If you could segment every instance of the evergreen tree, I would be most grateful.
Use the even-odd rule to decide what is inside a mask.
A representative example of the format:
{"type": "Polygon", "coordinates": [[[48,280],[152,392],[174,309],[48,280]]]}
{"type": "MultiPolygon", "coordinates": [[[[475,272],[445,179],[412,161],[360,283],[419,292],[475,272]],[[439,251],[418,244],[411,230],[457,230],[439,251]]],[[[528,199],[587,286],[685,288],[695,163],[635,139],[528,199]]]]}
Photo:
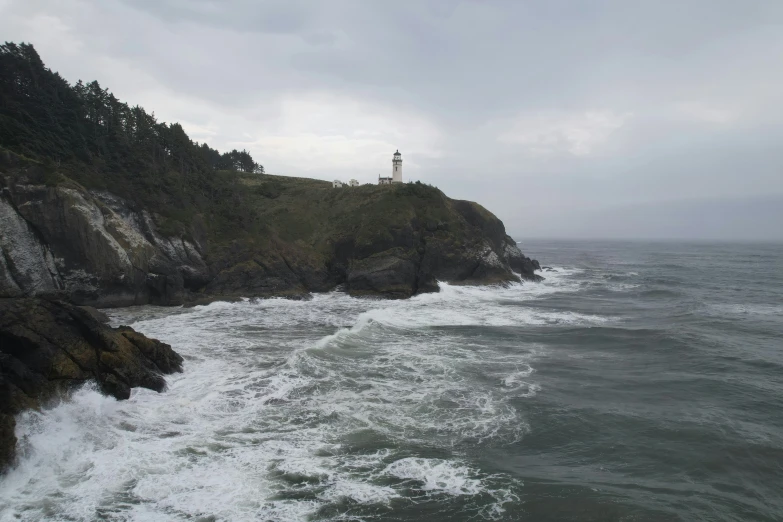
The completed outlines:
{"type": "Polygon", "coordinates": [[[241,226],[250,226],[252,210],[243,208],[246,189],[235,177],[227,177],[220,172],[224,170],[263,174],[264,170],[246,150],[221,153],[207,145],[193,142],[181,125],[158,122],[155,115],[138,106],[129,107],[96,81],[86,83],[80,80],[72,86],[58,74],[47,68],[31,44],[7,42],[0,46],[0,147],[47,164],[60,165],[71,178],[89,187],[108,189],[159,213],[180,216],[196,213],[206,213],[241,226]]]}
{"type": "Polygon", "coordinates": [[[129,107],[96,81],[85,83],[80,80],[72,86],[59,75],[46,68],[32,44],[7,42],[0,46],[0,145],[15,152],[35,158],[60,160],[75,159],[112,168],[127,167],[173,168],[181,172],[207,167],[213,170],[236,170],[244,172],[264,172],[246,150],[221,154],[207,145],[192,142],[180,124],[159,123],[141,107],[129,107]]]}

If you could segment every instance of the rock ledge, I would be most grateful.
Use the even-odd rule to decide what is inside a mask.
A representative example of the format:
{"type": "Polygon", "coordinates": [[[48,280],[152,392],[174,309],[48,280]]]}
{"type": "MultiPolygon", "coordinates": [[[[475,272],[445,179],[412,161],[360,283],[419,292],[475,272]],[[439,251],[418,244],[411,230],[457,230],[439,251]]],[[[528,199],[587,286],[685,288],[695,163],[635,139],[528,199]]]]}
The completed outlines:
{"type": "Polygon", "coordinates": [[[25,409],[41,407],[48,401],[67,393],[76,386],[90,380],[96,381],[103,392],[119,399],[128,399],[132,387],[143,387],[160,392],[165,389],[166,383],[162,375],[182,371],[182,358],[167,344],[148,338],[129,327],[112,328],[95,319],[88,310],[60,301],[35,298],[0,298],[0,471],[13,461],[16,439],[14,432],[16,415],[25,409]]]}

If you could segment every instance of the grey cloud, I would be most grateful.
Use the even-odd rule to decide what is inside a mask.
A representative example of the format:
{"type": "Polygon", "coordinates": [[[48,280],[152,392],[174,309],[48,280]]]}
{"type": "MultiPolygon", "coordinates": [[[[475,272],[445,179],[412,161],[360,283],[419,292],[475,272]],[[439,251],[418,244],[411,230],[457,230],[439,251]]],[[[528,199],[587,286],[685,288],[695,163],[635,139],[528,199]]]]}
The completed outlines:
{"type": "Polygon", "coordinates": [[[149,13],[169,23],[192,22],[224,28],[231,30],[266,33],[296,33],[305,28],[310,17],[305,5],[294,0],[266,0],[262,3],[254,2],[236,2],[213,0],[128,0],[123,2],[132,7],[149,13]]]}
{"type": "MultiPolygon", "coordinates": [[[[723,201],[765,194],[783,194],[783,113],[783,32],[783,3],[773,0],[690,0],[682,2],[464,0],[369,2],[362,0],[227,0],[6,0],[0,11],[0,29],[11,38],[35,41],[46,32],[14,22],[44,15],[59,21],[82,46],[82,55],[68,54],[51,45],[43,60],[71,80],[111,77],[109,88],[132,101],[141,96],[159,114],[173,114],[195,126],[214,129],[217,146],[246,142],[278,172],[329,178],[344,175],[346,150],[366,151],[380,143],[408,149],[407,175],[437,185],[453,196],[478,199],[505,220],[510,230],[531,227],[561,236],[577,230],[576,221],[603,208],[624,208],[625,203],[651,204],[686,199],[723,201]],[[296,100],[311,100],[314,93],[325,95],[323,103],[362,104],[352,109],[355,121],[337,115],[333,126],[313,115],[311,130],[324,161],[313,167],[301,166],[301,152],[284,152],[307,127],[309,104],[296,105],[296,100]],[[155,87],[134,88],[131,79],[140,73],[155,80],[155,87]],[[361,136],[379,134],[374,146],[352,135],[352,123],[361,136]],[[172,104],[178,97],[194,101],[193,111],[172,104]],[[328,145],[335,134],[345,137],[331,154],[328,145]],[[99,63],[116,64],[116,70],[103,70],[99,63]],[[396,130],[363,127],[394,124],[396,130]]],[[[377,158],[366,157],[368,177],[385,167],[377,158]]],[[[351,108],[334,106],[338,114],[351,108]]]]}

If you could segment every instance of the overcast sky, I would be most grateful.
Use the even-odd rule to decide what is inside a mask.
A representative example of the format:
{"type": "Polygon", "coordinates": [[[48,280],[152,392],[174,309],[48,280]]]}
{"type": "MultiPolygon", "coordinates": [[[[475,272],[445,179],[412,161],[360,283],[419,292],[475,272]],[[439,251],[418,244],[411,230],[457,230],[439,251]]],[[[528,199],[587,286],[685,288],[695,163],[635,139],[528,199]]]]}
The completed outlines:
{"type": "Polygon", "coordinates": [[[221,149],[246,148],[270,173],[369,182],[391,173],[391,156],[397,148],[403,154],[403,178],[436,185],[452,197],[477,200],[504,220],[508,231],[518,237],[675,237],[783,239],[783,0],[588,1],[456,0],[375,1],[371,0],[0,0],[0,38],[33,43],[47,65],[70,81],[96,79],[123,100],[155,112],[160,121],[181,122],[192,138],[221,149]]]}

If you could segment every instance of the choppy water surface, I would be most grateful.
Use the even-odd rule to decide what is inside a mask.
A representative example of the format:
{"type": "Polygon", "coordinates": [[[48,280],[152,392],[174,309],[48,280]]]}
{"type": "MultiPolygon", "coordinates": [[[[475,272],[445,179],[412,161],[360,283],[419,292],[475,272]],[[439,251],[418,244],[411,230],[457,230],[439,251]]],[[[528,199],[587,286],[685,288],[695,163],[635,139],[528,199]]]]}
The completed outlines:
{"type": "Polygon", "coordinates": [[[24,455],[19,467],[0,480],[0,518],[4,520],[403,520],[783,520],[783,246],[557,242],[529,242],[524,249],[555,269],[543,273],[548,280],[503,288],[444,287],[441,292],[403,301],[354,299],[338,293],[318,295],[307,301],[269,300],[214,304],[190,309],[142,307],[111,311],[112,320],[172,344],[186,359],[186,372],[169,377],[166,394],[136,389],[129,401],[117,402],[85,387],[55,409],[20,416],[18,430],[24,455]]]}

